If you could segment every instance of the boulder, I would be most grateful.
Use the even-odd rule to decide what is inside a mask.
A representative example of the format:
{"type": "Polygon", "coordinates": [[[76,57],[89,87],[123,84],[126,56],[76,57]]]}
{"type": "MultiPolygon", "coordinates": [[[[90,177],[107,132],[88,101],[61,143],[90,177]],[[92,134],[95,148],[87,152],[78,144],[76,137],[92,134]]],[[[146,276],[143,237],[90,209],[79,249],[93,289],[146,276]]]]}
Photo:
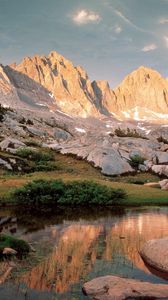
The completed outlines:
{"type": "Polygon", "coordinates": [[[19,140],[15,139],[8,137],[10,138],[5,138],[0,144],[0,149],[4,151],[4,150],[7,151],[9,149],[16,149],[24,147],[26,147],[26,145],[22,142],[19,140]]]}
{"type": "Polygon", "coordinates": [[[163,179],[165,180],[159,181],[159,184],[162,189],[164,189],[168,184],[168,179],[163,179]]]}
{"type": "Polygon", "coordinates": [[[168,285],[164,284],[154,284],[147,282],[142,282],[137,280],[129,279],[113,276],[105,276],[94,279],[89,282],[85,283],[83,287],[83,292],[89,296],[93,299],[100,300],[121,300],[133,298],[134,299],[158,299],[160,298],[164,299],[168,299],[168,285]]]}
{"type": "Polygon", "coordinates": [[[157,270],[165,273],[168,274],[168,238],[162,238],[164,239],[160,239],[152,240],[148,241],[141,250],[140,253],[141,256],[146,263],[152,267],[157,270]]]}
{"type": "Polygon", "coordinates": [[[47,132],[46,132],[43,130],[38,129],[34,127],[31,127],[27,126],[27,128],[28,132],[34,136],[43,137],[47,137],[48,136],[47,132]]]}
{"type": "Polygon", "coordinates": [[[168,151],[168,144],[163,144],[160,149],[160,150],[164,152],[164,151],[168,151]]]}
{"type": "Polygon", "coordinates": [[[152,168],[151,168],[153,172],[159,175],[164,175],[168,177],[168,165],[153,165],[152,168]]]}
{"type": "Polygon", "coordinates": [[[168,164],[168,153],[166,152],[157,151],[156,154],[158,164],[166,164],[164,165],[168,164]]]}
{"type": "Polygon", "coordinates": [[[144,186],[156,188],[160,188],[160,184],[156,182],[151,182],[149,183],[145,183],[144,186]]]}
{"type": "Polygon", "coordinates": [[[145,172],[148,171],[148,167],[142,164],[139,164],[138,168],[141,172],[145,172]]]}
{"type": "Polygon", "coordinates": [[[168,190],[168,182],[162,189],[164,190],[168,190]]]}
{"type": "Polygon", "coordinates": [[[2,166],[6,169],[9,170],[13,170],[12,166],[6,161],[0,158],[0,166],[2,166]]]}
{"type": "Polygon", "coordinates": [[[70,137],[71,139],[71,135],[67,132],[66,131],[59,128],[56,128],[54,131],[54,137],[59,141],[65,141],[69,139],[70,137]]]}

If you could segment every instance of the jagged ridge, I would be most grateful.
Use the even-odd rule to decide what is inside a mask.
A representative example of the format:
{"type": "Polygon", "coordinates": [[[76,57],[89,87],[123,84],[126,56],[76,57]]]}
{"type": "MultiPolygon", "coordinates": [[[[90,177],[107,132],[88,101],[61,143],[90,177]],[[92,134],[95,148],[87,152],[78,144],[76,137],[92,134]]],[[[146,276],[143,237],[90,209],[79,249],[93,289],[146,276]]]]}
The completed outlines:
{"type": "Polygon", "coordinates": [[[148,68],[142,67],[128,75],[118,87],[112,90],[107,81],[97,81],[91,82],[87,74],[83,68],[79,66],[75,67],[71,62],[56,52],[51,52],[48,57],[42,56],[27,57],[19,64],[14,64],[4,67],[0,66],[0,83],[1,103],[9,104],[9,106],[21,106],[37,108],[48,108],[51,110],[60,109],[66,113],[83,117],[92,116],[98,117],[102,114],[108,115],[112,114],[122,120],[126,119],[143,120],[147,120],[151,121],[157,119],[163,122],[168,119],[168,83],[167,79],[162,78],[158,72],[148,68]]]}

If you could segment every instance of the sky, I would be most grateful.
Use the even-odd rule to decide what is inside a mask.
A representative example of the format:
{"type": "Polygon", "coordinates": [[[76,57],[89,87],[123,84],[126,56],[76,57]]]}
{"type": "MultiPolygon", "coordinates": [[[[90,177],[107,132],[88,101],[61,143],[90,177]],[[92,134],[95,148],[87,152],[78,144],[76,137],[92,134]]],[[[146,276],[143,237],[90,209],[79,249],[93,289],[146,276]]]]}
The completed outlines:
{"type": "Polygon", "coordinates": [[[83,66],[86,70],[91,80],[108,80],[111,86],[114,87],[121,82],[127,74],[142,65],[153,68],[159,71],[164,77],[168,77],[168,0],[79,0],[0,0],[0,63],[7,64],[14,62],[19,62],[25,56],[31,56],[35,54],[43,54],[48,55],[49,52],[54,50],[71,60],[74,64],[83,66]]]}

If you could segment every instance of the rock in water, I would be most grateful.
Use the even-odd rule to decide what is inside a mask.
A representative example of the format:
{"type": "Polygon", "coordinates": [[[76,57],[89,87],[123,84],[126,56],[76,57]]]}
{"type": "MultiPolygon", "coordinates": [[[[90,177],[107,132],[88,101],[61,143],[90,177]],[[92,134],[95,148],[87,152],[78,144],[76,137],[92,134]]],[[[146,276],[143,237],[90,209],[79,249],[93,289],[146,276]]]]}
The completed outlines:
{"type": "Polygon", "coordinates": [[[155,269],[159,271],[164,272],[168,274],[168,238],[164,238],[164,239],[151,240],[146,243],[140,252],[141,255],[144,261],[155,269]]]}
{"type": "Polygon", "coordinates": [[[85,283],[83,287],[83,292],[94,299],[99,300],[122,300],[130,298],[137,299],[157,299],[161,298],[164,299],[168,299],[168,285],[164,284],[154,284],[147,282],[143,282],[131,279],[127,279],[114,276],[105,276],[94,279],[89,282],[85,283]]]}

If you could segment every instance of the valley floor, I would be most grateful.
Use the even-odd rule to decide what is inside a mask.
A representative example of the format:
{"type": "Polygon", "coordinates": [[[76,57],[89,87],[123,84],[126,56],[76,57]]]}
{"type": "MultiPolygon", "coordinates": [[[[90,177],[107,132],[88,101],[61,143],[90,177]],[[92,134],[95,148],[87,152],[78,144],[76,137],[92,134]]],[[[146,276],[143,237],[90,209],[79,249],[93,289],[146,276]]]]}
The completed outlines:
{"type": "MultiPolygon", "coordinates": [[[[52,171],[48,172],[35,172],[22,175],[15,174],[1,170],[0,171],[0,205],[8,204],[12,204],[12,200],[9,196],[11,191],[12,191],[17,187],[24,185],[26,183],[36,179],[61,179],[65,181],[70,181],[77,180],[81,181],[85,180],[92,181],[109,186],[113,188],[120,188],[124,190],[127,194],[127,199],[122,200],[122,206],[131,206],[154,205],[168,205],[168,196],[167,192],[159,189],[143,186],[143,183],[146,182],[159,181],[159,178],[155,175],[147,173],[143,173],[135,175],[124,176],[116,177],[109,177],[102,175],[98,169],[96,169],[86,162],[75,158],[71,156],[67,156],[56,153],[54,158],[57,166],[57,170],[52,171]]],[[[0,155],[3,155],[2,151],[0,155]]],[[[8,155],[5,152],[4,155],[8,155]]]]}

